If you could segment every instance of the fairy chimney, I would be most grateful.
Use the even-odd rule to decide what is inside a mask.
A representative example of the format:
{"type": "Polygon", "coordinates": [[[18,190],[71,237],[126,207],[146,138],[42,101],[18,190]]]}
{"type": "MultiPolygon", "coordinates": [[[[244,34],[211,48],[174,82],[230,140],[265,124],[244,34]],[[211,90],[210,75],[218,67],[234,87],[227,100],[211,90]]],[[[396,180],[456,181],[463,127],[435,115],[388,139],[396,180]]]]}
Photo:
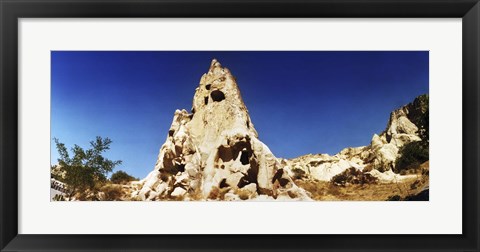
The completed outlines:
{"type": "Polygon", "coordinates": [[[236,200],[257,199],[310,200],[308,194],[302,189],[296,186],[292,180],[284,170],[281,164],[265,144],[260,141],[243,100],[235,79],[231,72],[214,59],[211,63],[209,70],[201,78],[199,85],[195,91],[192,108],[190,114],[185,110],[176,110],[165,142],[162,146],[154,170],[142,181],[142,188],[132,196],[138,197],[142,200],[236,200]]]}

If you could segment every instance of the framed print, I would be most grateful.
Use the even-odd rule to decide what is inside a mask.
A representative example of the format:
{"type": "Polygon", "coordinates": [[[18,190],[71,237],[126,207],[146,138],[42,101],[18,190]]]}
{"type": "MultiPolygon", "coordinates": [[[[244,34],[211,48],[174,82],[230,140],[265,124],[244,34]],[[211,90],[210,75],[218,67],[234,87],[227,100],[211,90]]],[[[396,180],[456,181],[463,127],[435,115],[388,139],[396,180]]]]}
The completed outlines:
{"type": "Polygon", "coordinates": [[[280,1],[68,1],[5,1],[1,1],[2,22],[1,123],[1,251],[100,250],[220,250],[411,251],[416,250],[479,251],[478,168],[479,1],[280,1]]]}

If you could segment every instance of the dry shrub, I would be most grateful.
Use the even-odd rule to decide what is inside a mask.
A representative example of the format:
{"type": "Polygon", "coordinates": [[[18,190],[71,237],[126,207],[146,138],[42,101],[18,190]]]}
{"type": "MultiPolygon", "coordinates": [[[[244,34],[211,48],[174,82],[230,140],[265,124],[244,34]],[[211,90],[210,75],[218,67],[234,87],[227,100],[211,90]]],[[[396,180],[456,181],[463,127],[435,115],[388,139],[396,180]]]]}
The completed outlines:
{"type": "Polygon", "coordinates": [[[293,178],[296,179],[302,179],[306,177],[306,174],[304,170],[297,168],[293,168],[292,170],[293,174],[293,178]]]}
{"type": "Polygon", "coordinates": [[[362,171],[363,172],[365,173],[368,172],[372,171],[374,167],[373,166],[372,164],[367,164],[362,171]]]}
{"type": "Polygon", "coordinates": [[[188,190],[188,194],[191,200],[195,201],[199,201],[203,200],[203,193],[200,186],[199,186],[195,188],[189,188],[188,190]]]}
{"type": "Polygon", "coordinates": [[[230,189],[229,187],[225,188],[222,188],[214,187],[210,192],[208,196],[208,199],[217,200],[223,200],[225,199],[225,195],[230,189]]]}
{"type": "Polygon", "coordinates": [[[96,194],[93,190],[88,189],[86,190],[81,192],[77,192],[74,196],[73,198],[78,201],[96,201],[100,200],[98,198],[97,192],[96,194]]]}
{"type": "Polygon", "coordinates": [[[241,192],[238,193],[238,195],[241,200],[245,200],[249,199],[249,195],[246,193],[241,191],[241,192]]]}
{"type": "Polygon", "coordinates": [[[351,167],[343,172],[334,176],[330,181],[333,185],[338,186],[345,186],[348,184],[361,184],[359,185],[368,184],[376,184],[378,181],[378,179],[370,174],[366,173],[355,168],[351,167]]]}
{"type": "Polygon", "coordinates": [[[102,200],[109,201],[117,201],[122,200],[123,192],[122,186],[113,184],[108,184],[100,188],[100,193],[104,194],[103,195],[102,200]]]}
{"type": "Polygon", "coordinates": [[[294,198],[298,197],[297,193],[296,193],[292,191],[287,191],[287,195],[288,194],[290,198],[294,199],[294,198]]]}
{"type": "Polygon", "coordinates": [[[111,175],[110,181],[115,184],[125,184],[131,181],[139,180],[139,179],[132,176],[121,170],[119,170],[111,175]]]}
{"type": "Polygon", "coordinates": [[[208,196],[208,199],[210,199],[214,200],[219,198],[220,194],[220,189],[217,187],[213,187],[208,196]]]}

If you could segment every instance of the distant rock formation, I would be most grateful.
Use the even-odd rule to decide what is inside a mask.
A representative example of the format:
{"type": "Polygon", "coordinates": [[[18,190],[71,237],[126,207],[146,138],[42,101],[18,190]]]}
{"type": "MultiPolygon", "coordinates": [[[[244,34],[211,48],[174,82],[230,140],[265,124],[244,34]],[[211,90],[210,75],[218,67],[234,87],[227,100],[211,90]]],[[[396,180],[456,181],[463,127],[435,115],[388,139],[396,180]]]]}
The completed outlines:
{"type": "Polygon", "coordinates": [[[235,79],[227,68],[222,67],[218,60],[213,60],[207,73],[202,76],[193,98],[193,106],[190,114],[185,110],[176,110],[165,142],[162,146],[154,169],[146,178],[139,182],[139,190],[133,192],[132,197],[142,200],[245,200],[249,199],[264,200],[280,199],[285,200],[310,200],[308,193],[294,184],[288,173],[284,171],[283,166],[264,143],[259,140],[258,136],[242,98],[235,79]]]}
{"type": "Polygon", "coordinates": [[[369,173],[378,178],[380,182],[385,182],[398,181],[409,177],[393,173],[395,162],[399,156],[399,151],[401,147],[409,143],[421,140],[428,137],[428,95],[421,95],[412,102],[392,112],[386,128],[380,135],[375,134],[372,139],[370,145],[366,146],[344,149],[335,155],[321,154],[307,155],[288,160],[282,159],[281,161],[292,176],[301,172],[304,176],[318,180],[325,181],[329,181],[336,175],[350,168],[355,168],[369,173]]]}

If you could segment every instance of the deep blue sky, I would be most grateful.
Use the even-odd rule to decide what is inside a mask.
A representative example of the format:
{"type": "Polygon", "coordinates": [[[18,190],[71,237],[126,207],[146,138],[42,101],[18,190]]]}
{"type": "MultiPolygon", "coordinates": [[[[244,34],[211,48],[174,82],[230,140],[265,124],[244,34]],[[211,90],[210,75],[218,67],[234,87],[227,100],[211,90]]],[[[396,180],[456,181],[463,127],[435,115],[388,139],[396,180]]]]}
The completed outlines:
{"type": "MultiPolygon", "coordinates": [[[[310,153],[325,153],[334,154],[346,147],[368,145],[374,133],[379,133],[384,130],[391,111],[411,101],[418,95],[428,93],[429,80],[428,75],[429,63],[428,52],[244,52],[203,51],[199,52],[119,52],[78,52],[52,51],[51,56],[52,100],[51,136],[58,138],[70,148],[74,143],[86,148],[97,135],[113,139],[111,148],[106,157],[123,160],[123,164],[117,168],[140,178],[144,177],[153,169],[160,148],[166,138],[175,110],[184,108],[190,110],[194,93],[202,74],[207,72],[212,58],[216,58],[236,76],[244,100],[261,141],[268,145],[277,157],[291,158],[310,153]]],[[[51,154],[52,164],[57,164],[58,153],[52,140],[51,154]]]]}

